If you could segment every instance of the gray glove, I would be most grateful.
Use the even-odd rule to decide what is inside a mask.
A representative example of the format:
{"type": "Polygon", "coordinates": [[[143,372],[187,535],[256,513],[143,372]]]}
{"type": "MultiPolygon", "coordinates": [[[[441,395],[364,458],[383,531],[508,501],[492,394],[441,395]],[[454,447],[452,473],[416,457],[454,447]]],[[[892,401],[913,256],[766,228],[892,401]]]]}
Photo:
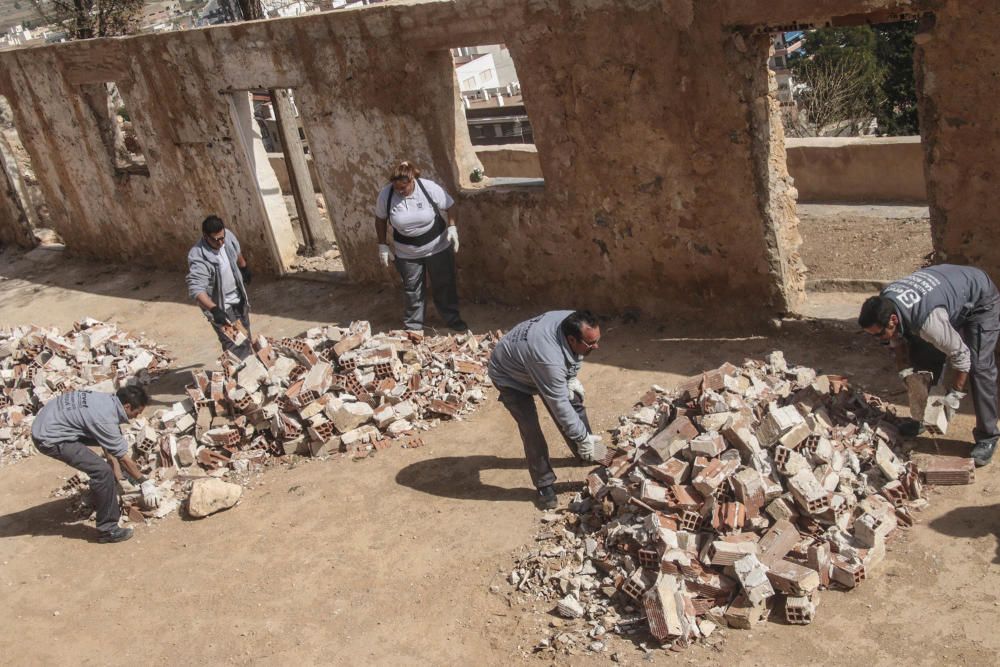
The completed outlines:
{"type": "Polygon", "coordinates": [[[160,498],[158,489],[154,481],[147,479],[140,485],[140,489],[144,506],[148,509],[154,509],[160,506],[160,498]]]}
{"type": "Polygon", "coordinates": [[[579,395],[581,402],[585,396],[585,390],[582,384],[578,378],[574,377],[568,383],[568,388],[570,393],[570,397],[571,401],[574,393],[575,394],[579,395]]]}

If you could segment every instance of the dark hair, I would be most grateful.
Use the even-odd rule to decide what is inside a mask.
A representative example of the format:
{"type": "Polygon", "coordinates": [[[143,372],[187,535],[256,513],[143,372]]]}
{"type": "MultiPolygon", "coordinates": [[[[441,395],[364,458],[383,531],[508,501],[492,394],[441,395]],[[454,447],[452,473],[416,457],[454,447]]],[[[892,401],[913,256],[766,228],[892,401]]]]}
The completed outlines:
{"type": "Polygon", "coordinates": [[[596,327],[599,325],[597,318],[590,310],[577,310],[563,320],[560,326],[561,332],[566,336],[572,336],[579,340],[583,340],[582,331],[583,326],[596,327]]]}
{"type": "Polygon", "coordinates": [[[888,325],[890,318],[895,312],[895,307],[892,301],[886,297],[882,296],[872,296],[865,301],[862,307],[858,320],[858,324],[861,328],[866,329],[872,326],[877,325],[884,327],[888,325]]]}
{"type": "Polygon", "coordinates": [[[116,393],[116,396],[123,405],[128,405],[135,409],[140,409],[146,407],[150,401],[150,397],[145,389],[136,385],[131,385],[120,388],[116,393]]]}
{"type": "Polygon", "coordinates": [[[217,233],[225,228],[222,219],[215,215],[209,215],[202,223],[202,230],[205,235],[217,233]]]}

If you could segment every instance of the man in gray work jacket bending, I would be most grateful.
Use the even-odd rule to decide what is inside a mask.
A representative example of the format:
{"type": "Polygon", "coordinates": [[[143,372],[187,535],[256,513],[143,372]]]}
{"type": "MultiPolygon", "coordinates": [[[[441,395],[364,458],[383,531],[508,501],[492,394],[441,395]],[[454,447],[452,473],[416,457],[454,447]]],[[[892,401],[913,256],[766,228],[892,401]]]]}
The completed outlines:
{"type": "Polygon", "coordinates": [[[973,433],[975,444],[970,455],[978,466],[986,465],[992,458],[1000,435],[998,424],[997,370],[995,352],[1000,330],[1000,293],[985,271],[972,267],[942,264],[922,269],[887,286],[880,295],[869,298],[863,305],[858,322],[865,331],[894,348],[898,371],[913,365],[913,348],[923,340],[944,354],[955,373],[948,386],[933,391],[930,401],[942,404],[950,421],[965,395],[965,385],[970,380],[976,423],[973,433]]]}
{"type": "Polygon", "coordinates": [[[553,485],[556,479],[550,461],[548,448],[539,423],[534,397],[537,393],[575,456],[585,461],[601,459],[607,451],[599,436],[592,435],[583,401],[584,390],[577,376],[584,358],[598,348],[601,334],[596,317],[588,311],[551,311],[514,326],[498,343],[491,356],[488,369],[489,377],[500,393],[499,398],[518,424],[532,481],[538,491],[538,505],[544,509],[556,508],[557,498],[553,485]]]}
{"type": "Polygon", "coordinates": [[[129,453],[129,448],[118,426],[138,416],[150,401],[145,389],[135,386],[120,388],[116,394],[88,391],[70,391],[53,398],[37,414],[32,424],[31,434],[35,446],[42,454],[59,460],[88,475],[95,509],[98,534],[97,542],[122,542],[132,537],[132,529],[119,527],[120,505],[115,472],[109,462],[89,449],[87,443],[94,442],[115,459],[132,478],[139,481],[144,504],[149,508],[158,506],[160,501],[155,482],[144,477],[129,453]]]}
{"type": "Polygon", "coordinates": [[[245,286],[251,282],[252,274],[242,253],[238,238],[227,228],[219,217],[213,215],[207,217],[202,224],[203,237],[188,253],[189,270],[187,280],[189,294],[199,305],[212,325],[222,346],[223,352],[229,350],[243,360],[253,352],[250,338],[249,302],[245,286]],[[238,321],[247,329],[248,340],[237,346],[223,331],[222,327],[238,321]]]}

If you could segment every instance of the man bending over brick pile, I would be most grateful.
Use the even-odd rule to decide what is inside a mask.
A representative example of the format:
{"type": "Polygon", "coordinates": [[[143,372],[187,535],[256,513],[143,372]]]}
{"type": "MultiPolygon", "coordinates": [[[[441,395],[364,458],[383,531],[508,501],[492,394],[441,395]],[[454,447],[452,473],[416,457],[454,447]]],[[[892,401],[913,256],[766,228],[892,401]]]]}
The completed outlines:
{"type": "Polygon", "coordinates": [[[1000,437],[998,426],[997,372],[995,350],[1000,332],[1000,294],[990,277],[979,268],[942,264],[921,270],[890,284],[877,296],[870,297],[863,306],[857,323],[867,332],[895,349],[897,366],[903,377],[914,363],[914,349],[925,341],[945,355],[949,366],[956,372],[948,386],[938,385],[932,390],[928,405],[942,406],[949,421],[964,397],[966,382],[970,380],[976,423],[973,433],[975,444],[970,454],[978,466],[984,466],[991,460],[1000,437]]]}
{"type": "Polygon", "coordinates": [[[547,445],[539,423],[534,397],[537,393],[573,453],[584,461],[600,460],[607,453],[600,437],[592,434],[583,402],[585,391],[577,376],[584,358],[598,348],[601,335],[597,320],[589,311],[551,311],[514,326],[497,344],[491,356],[488,369],[490,379],[500,392],[499,399],[518,423],[531,478],[538,492],[538,504],[543,510],[557,507],[557,499],[553,484],[556,479],[551,464],[547,445]]]}
{"type": "Polygon", "coordinates": [[[144,477],[129,453],[129,449],[119,426],[138,416],[149,402],[149,397],[145,390],[136,386],[121,387],[116,394],[87,391],[72,391],[62,394],[48,402],[38,413],[32,425],[32,438],[35,446],[42,454],[59,460],[88,475],[96,514],[98,542],[110,543],[124,541],[132,536],[132,529],[118,526],[121,510],[115,470],[109,461],[116,460],[133,479],[139,481],[144,504],[150,508],[158,506],[160,501],[155,482],[144,477]],[[106,461],[89,449],[88,444],[95,442],[107,452],[106,461]]]}

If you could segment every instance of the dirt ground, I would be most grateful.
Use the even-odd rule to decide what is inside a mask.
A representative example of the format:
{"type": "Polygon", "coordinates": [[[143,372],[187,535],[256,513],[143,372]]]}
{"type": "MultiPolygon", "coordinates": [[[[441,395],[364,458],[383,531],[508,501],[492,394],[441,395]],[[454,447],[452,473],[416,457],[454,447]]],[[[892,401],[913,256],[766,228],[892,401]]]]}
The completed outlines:
{"type": "Polygon", "coordinates": [[[899,206],[863,206],[800,204],[797,208],[803,242],[800,254],[809,271],[808,279],[812,281],[853,279],[857,280],[891,280],[910,273],[927,264],[932,249],[929,214],[927,207],[899,206]]]}
{"type": "MultiPolygon", "coordinates": [[[[804,628],[772,622],[752,631],[725,631],[721,647],[645,653],[637,641],[612,637],[606,652],[595,656],[549,656],[530,653],[553,621],[548,603],[509,606],[505,578],[517,547],[531,543],[540,526],[515,424],[492,399],[468,420],[444,424],[425,436],[426,446],[415,450],[389,449],[368,460],[312,462],[267,470],[234,509],[197,522],[174,517],[138,530],[132,541],[112,546],[89,542],[93,525],[71,523],[68,500],[49,497],[72,470],[40,455],[0,470],[0,648],[11,664],[491,664],[607,664],[614,652],[622,664],[678,663],[770,665],[841,664],[992,665],[1000,660],[1000,637],[993,628],[1000,601],[997,537],[1000,526],[1000,466],[979,470],[975,485],[936,489],[917,526],[890,543],[888,557],[857,591],[824,593],[815,623],[804,628]]],[[[702,370],[782,348],[790,361],[845,375],[897,404],[902,398],[888,355],[840,319],[788,322],[778,330],[751,332],[643,319],[637,323],[605,322],[601,347],[584,366],[582,377],[594,427],[603,432],[654,382],[665,385],[702,370]]],[[[0,322],[66,326],[83,315],[108,319],[151,336],[176,353],[176,369],[151,387],[157,403],[177,398],[190,370],[213,365],[218,350],[211,329],[185,297],[182,273],[154,272],[67,259],[59,252],[36,250],[28,254],[0,253],[0,322]]],[[[255,330],[276,336],[296,334],[315,324],[369,319],[377,330],[396,325],[400,306],[395,289],[363,290],[348,285],[259,278],[251,285],[255,330]]],[[[468,304],[462,313],[476,331],[511,326],[536,310],[468,304]]],[[[557,459],[560,497],[565,504],[589,468],[571,465],[549,422],[543,420],[557,459]]],[[[967,410],[952,431],[960,440],[939,443],[945,452],[966,453],[972,420],[967,410]]],[[[918,441],[919,451],[933,451],[930,441],[918,441]]]]}

